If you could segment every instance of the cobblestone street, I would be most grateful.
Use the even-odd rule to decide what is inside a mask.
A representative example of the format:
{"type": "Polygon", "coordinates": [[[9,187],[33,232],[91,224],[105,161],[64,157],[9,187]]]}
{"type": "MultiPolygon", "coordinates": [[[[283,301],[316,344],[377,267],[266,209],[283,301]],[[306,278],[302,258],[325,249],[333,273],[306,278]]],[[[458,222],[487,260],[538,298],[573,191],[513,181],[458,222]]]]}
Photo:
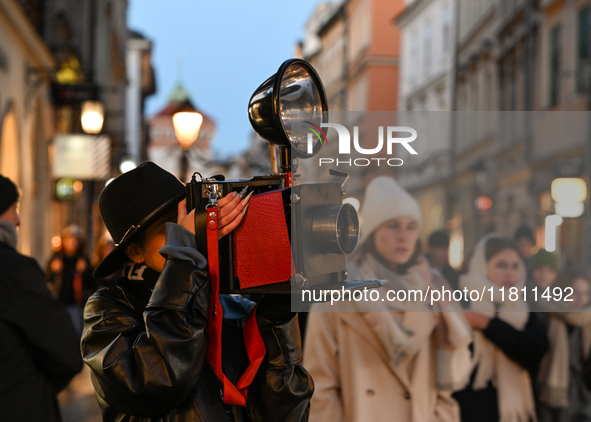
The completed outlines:
{"type": "Polygon", "coordinates": [[[84,364],[83,370],[73,379],[68,387],[59,394],[58,398],[62,413],[63,422],[101,422],[102,420],[99,406],[95,397],[94,390],[90,378],[90,368],[84,364]]]}

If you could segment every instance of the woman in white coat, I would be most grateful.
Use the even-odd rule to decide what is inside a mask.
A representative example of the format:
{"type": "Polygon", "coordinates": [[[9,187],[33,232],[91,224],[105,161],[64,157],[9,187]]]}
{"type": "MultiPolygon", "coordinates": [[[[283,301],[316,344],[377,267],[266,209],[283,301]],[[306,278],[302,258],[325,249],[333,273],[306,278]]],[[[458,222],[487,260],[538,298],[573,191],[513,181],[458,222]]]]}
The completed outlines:
{"type": "MultiPolygon", "coordinates": [[[[421,222],[421,214],[419,204],[391,178],[382,176],[375,179],[368,186],[364,203],[360,213],[363,222],[360,244],[352,262],[347,265],[351,279],[388,279],[388,285],[379,289],[381,300],[366,303],[351,301],[314,305],[309,315],[303,363],[314,379],[315,391],[311,404],[310,422],[356,422],[393,420],[403,422],[459,421],[459,410],[457,404],[451,397],[451,391],[463,387],[469,376],[469,344],[471,340],[471,332],[460,312],[439,312],[440,307],[416,300],[400,301],[387,301],[387,293],[407,293],[411,290],[426,292],[428,288],[440,288],[444,282],[441,276],[432,272],[425,259],[420,256],[419,233],[421,222]]],[[[451,311],[455,304],[445,304],[451,311]]]]}

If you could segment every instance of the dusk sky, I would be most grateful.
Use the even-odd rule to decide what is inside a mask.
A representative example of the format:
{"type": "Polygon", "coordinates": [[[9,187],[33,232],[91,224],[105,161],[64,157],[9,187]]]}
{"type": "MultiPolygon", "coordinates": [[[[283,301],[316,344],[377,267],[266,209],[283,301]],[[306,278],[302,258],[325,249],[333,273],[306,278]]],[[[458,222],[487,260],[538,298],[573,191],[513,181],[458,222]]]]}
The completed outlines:
{"type": "Polygon", "coordinates": [[[251,131],[247,113],[248,102],[255,89],[267,78],[276,72],[283,61],[292,57],[296,43],[304,37],[306,22],[320,0],[282,1],[278,0],[228,1],[150,0],[130,0],[128,21],[130,28],[138,31],[153,41],[153,63],[156,74],[157,93],[148,99],[146,113],[150,117],[166,104],[168,95],[180,77],[192,97],[193,103],[216,121],[217,131],[213,146],[215,151],[224,156],[236,154],[247,147],[251,131]]]}

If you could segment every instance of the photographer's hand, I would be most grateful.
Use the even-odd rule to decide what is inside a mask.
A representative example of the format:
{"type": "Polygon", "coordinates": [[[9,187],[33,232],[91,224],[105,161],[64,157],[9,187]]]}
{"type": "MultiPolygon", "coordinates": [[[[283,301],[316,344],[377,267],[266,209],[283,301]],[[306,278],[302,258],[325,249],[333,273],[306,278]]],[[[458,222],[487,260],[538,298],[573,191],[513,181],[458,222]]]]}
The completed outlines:
{"type": "MultiPolygon", "coordinates": [[[[227,195],[218,201],[219,208],[218,231],[218,239],[220,239],[235,229],[241,222],[246,212],[252,193],[243,199],[237,192],[232,192],[227,195]]],[[[195,233],[194,218],[194,210],[187,214],[186,203],[186,199],[178,204],[178,223],[190,232],[195,233]]]]}
{"type": "Polygon", "coordinates": [[[247,210],[250,199],[254,191],[247,195],[243,200],[238,192],[233,192],[220,199],[218,202],[220,208],[219,212],[218,229],[218,239],[220,239],[234,230],[241,222],[247,210]]]}

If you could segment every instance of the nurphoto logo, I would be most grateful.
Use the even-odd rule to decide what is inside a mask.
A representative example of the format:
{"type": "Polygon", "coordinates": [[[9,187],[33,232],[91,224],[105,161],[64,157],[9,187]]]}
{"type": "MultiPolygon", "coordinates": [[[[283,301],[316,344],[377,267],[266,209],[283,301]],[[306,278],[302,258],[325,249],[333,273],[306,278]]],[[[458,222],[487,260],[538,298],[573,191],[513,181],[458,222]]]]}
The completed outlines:
{"type": "MultiPolygon", "coordinates": [[[[378,126],[378,137],[377,146],[370,148],[365,148],[360,145],[359,136],[359,130],[358,126],[353,126],[353,144],[354,148],[359,154],[368,155],[375,155],[381,152],[385,143],[387,155],[392,155],[395,151],[394,145],[399,144],[405,148],[411,155],[417,155],[416,150],[409,144],[417,139],[418,133],[413,127],[399,126],[387,126],[384,131],[384,126],[378,126]],[[395,136],[401,133],[407,133],[411,136],[395,136]]],[[[309,122],[303,122],[312,125],[304,127],[314,133],[308,133],[307,138],[307,152],[312,155],[313,149],[313,141],[314,135],[319,139],[322,144],[328,144],[328,140],[325,133],[321,128],[334,128],[337,132],[338,136],[339,154],[343,155],[347,154],[351,154],[351,136],[349,130],[343,125],[335,123],[320,123],[320,127],[309,122]]],[[[369,166],[372,162],[379,166],[381,161],[385,161],[388,166],[402,166],[403,160],[399,158],[374,157],[370,158],[362,157],[360,158],[341,160],[337,158],[319,158],[319,166],[326,164],[336,163],[336,165],[343,164],[358,166],[369,166]]]]}

